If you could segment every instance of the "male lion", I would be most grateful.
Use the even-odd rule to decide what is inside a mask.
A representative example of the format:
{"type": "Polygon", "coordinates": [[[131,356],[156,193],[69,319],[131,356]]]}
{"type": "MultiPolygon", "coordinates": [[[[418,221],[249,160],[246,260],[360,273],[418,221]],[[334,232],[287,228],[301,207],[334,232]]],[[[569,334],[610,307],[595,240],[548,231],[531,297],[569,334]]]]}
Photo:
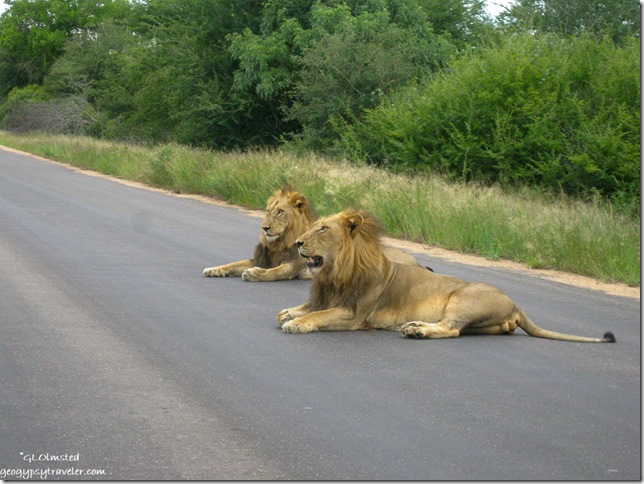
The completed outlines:
{"type": "Polygon", "coordinates": [[[304,333],[322,330],[348,330],[371,329],[401,330],[404,336],[410,338],[440,338],[457,337],[462,334],[511,334],[518,326],[532,336],[578,342],[615,342],[613,333],[606,333],[603,338],[589,338],[559,333],[540,328],[505,294],[495,287],[481,283],[468,283],[453,277],[436,274],[417,266],[399,264],[388,260],[383,254],[380,239],[381,229],[376,219],[363,211],[348,210],[319,221],[296,241],[300,254],[315,273],[308,302],[298,307],[281,310],[277,319],[285,333],[304,333]]]}
{"type": "MultiPolygon", "coordinates": [[[[295,242],[297,238],[311,228],[317,218],[315,210],[306,197],[294,188],[287,185],[277,191],[268,199],[259,242],[256,246],[253,258],[209,268],[203,269],[203,277],[217,277],[240,276],[246,281],[273,281],[298,278],[303,279],[312,279],[305,260],[299,256],[295,242]]],[[[385,256],[393,261],[403,264],[419,265],[412,255],[392,247],[384,247],[385,256]]]]}
{"type": "Polygon", "coordinates": [[[244,281],[271,281],[300,278],[311,279],[304,259],[299,256],[295,244],[295,240],[310,228],[317,218],[315,211],[305,196],[295,189],[289,186],[285,186],[275,192],[268,200],[260,234],[260,240],[255,249],[253,258],[214,267],[204,269],[203,276],[211,277],[241,276],[244,281]]]}

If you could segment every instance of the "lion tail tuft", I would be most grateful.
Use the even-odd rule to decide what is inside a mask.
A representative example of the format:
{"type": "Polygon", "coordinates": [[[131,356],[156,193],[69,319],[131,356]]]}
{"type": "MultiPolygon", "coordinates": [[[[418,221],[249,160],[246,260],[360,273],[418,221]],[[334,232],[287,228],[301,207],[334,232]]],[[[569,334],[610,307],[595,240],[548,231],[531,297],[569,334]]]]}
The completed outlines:
{"type": "Polygon", "coordinates": [[[603,335],[604,341],[605,339],[607,343],[608,342],[612,343],[616,342],[616,339],[613,333],[611,332],[607,332],[603,335]]]}

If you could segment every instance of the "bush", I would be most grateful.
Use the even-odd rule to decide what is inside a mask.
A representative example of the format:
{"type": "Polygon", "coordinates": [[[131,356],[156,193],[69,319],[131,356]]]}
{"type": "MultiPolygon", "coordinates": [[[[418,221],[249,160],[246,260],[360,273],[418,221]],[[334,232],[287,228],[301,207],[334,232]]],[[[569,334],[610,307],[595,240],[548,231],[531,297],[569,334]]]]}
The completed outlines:
{"type": "Polygon", "coordinates": [[[554,36],[511,36],[501,45],[459,60],[447,71],[424,85],[413,85],[407,87],[367,114],[364,121],[352,127],[345,125],[341,134],[345,149],[352,156],[396,170],[432,170],[450,174],[454,178],[499,182],[505,185],[533,184],[579,196],[600,195],[621,200],[632,207],[639,207],[640,135],[639,45],[635,38],[620,48],[609,40],[598,40],[588,36],[565,39],[554,36]]]}
{"type": "Polygon", "coordinates": [[[18,132],[39,131],[61,134],[81,134],[85,127],[91,123],[93,110],[84,96],[68,96],[63,98],[49,99],[44,89],[38,85],[29,85],[23,88],[14,88],[9,94],[1,112],[2,126],[7,129],[18,132]]]}

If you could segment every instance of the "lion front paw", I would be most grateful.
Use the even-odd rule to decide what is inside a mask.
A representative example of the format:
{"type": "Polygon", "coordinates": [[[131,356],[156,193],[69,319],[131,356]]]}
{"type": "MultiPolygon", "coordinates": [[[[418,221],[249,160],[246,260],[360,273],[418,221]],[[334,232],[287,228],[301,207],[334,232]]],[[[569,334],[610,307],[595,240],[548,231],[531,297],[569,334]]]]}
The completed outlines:
{"type": "Polygon", "coordinates": [[[204,277],[227,277],[229,273],[219,268],[221,267],[212,267],[208,268],[205,268],[202,273],[204,277]]]}
{"type": "Polygon", "coordinates": [[[262,280],[262,276],[266,273],[266,269],[258,267],[253,267],[245,270],[242,274],[241,278],[245,281],[249,281],[254,282],[262,280]]]}
{"type": "Polygon", "coordinates": [[[285,323],[294,319],[294,318],[291,314],[289,309],[284,309],[278,313],[277,318],[278,324],[281,326],[285,324],[285,323]]]}
{"type": "Polygon", "coordinates": [[[286,333],[296,334],[309,333],[317,330],[311,324],[307,323],[300,318],[296,318],[286,322],[287,323],[282,324],[282,330],[286,333]]]}

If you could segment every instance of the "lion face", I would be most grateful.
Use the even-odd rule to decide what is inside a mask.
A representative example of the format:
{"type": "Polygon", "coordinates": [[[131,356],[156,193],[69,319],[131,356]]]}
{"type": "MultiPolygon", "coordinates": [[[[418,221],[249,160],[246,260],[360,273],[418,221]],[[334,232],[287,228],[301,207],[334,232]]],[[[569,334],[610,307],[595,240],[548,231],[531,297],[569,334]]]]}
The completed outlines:
{"type": "Polygon", "coordinates": [[[363,227],[366,217],[360,212],[348,210],[340,213],[317,221],[310,230],[304,233],[295,243],[301,256],[305,258],[308,266],[312,271],[317,272],[324,267],[329,268],[333,267],[339,254],[343,251],[351,250],[354,244],[354,240],[363,227]]]}
{"type": "Polygon", "coordinates": [[[338,252],[340,244],[342,227],[337,216],[333,216],[319,220],[308,232],[307,230],[296,242],[299,254],[306,259],[307,265],[311,270],[317,271],[326,263],[331,265],[334,259],[334,255],[338,252]]]}
{"type": "Polygon", "coordinates": [[[293,240],[288,241],[284,240],[287,236],[294,233],[296,237],[307,229],[312,221],[311,219],[314,215],[307,199],[301,193],[285,188],[279,190],[268,200],[264,219],[262,223],[261,239],[265,240],[267,243],[272,244],[280,240],[286,244],[292,246],[293,240]]]}
{"type": "Polygon", "coordinates": [[[276,203],[267,208],[264,219],[262,223],[262,230],[264,236],[268,242],[274,242],[284,235],[287,231],[289,227],[289,221],[293,219],[293,209],[288,203],[276,203]]]}

